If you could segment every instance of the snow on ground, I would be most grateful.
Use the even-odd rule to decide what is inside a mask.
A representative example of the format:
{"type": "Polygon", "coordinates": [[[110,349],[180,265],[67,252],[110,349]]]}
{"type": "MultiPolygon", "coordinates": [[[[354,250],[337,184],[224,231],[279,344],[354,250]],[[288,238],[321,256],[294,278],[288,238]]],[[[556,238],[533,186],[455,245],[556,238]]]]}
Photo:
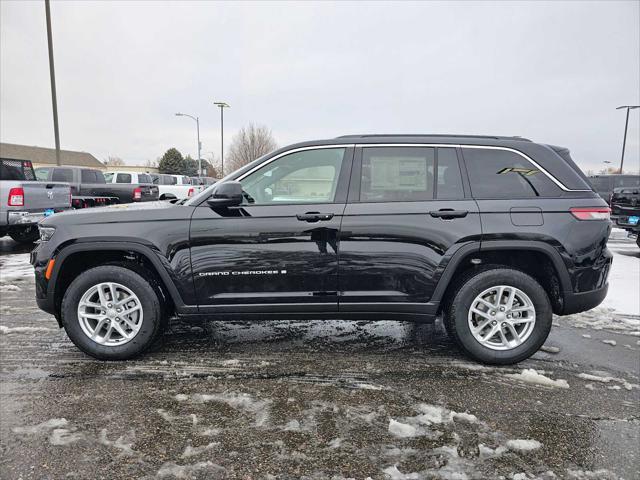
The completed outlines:
{"type": "Polygon", "coordinates": [[[554,380],[540,373],[534,369],[526,369],[516,374],[507,374],[504,376],[527,383],[559,388],[569,388],[569,385],[567,381],[563,379],[554,380]]]}
{"type": "MultiPolygon", "coordinates": [[[[30,254],[16,254],[0,256],[0,284],[5,285],[10,285],[17,281],[22,281],[30,279],[34,276],[34,270],[30,263],[30,254]]],[[[12,289],[16,289],[10,287],[7,291],[12,289]]]]}
{"type": "Polygon", "coordinates": [[[635,242],[622,243],[610,242],[608,246],[614,255],[612,267],[609,274],[609,290],[607,296],[600,307],[611,308],[620,313],[631,315],[640,315],[640,259],[637,254],[638,248],[635,242]]]}

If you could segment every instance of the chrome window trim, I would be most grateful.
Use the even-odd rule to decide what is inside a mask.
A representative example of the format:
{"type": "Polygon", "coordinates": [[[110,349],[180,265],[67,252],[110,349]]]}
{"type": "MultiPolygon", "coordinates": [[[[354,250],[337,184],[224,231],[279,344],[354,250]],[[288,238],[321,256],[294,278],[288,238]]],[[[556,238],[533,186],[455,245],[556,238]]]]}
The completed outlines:
{"type": "Polygon", "coordinates": [[[564,191],[573,192],[589,192],[592,190],[584,189],[570,189],[566,186],[530,157],[524,153],[514,148],[498,146],[474,145],[450,144],[420,143],[386,143],[382,144],[357,144],[354,146],[363,148],[382,147],[436,147],[465,148],[482,149],[499,150],[508,151],[519,155],[530,162],[552,181],[555,184],[564,191]]]}
{"type": "Polygon", "coordinates": [[[240,181],[249,175],[269,164],[274,161],[284,156],[302,151],[311,150],[321,149],[340,148],[346,149],[355,147],[355,144],[332,144],[328,145],[310,146],[305,147],[301,147],[286,151],[279,154],[258,165],[250,170],[233,180],[240,181]]]}

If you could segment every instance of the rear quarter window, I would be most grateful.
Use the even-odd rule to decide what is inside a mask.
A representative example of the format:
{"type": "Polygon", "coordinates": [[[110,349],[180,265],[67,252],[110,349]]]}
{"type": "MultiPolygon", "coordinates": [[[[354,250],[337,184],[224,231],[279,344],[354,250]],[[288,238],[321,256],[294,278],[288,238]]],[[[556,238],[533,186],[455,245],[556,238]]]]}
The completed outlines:
{"type": "Polygon", "coordinates": [[[116,183],[121,183],[130,184],[132,179],[132,175],[131,174],[123,173],[118,173],[116,177],[116,183]]]}
{"type": "Polygon", "coordinates": [[[463,154],[467,168],[473,197],[483,199],[553,197],[561,195],[561,189],[540,170],[528,160],[515,152],[505,150],[476,148],[463,148],[463,154]]]}
{"type": "Polygon", "coordinates": [[[52,181],[69,182],[73,182],[73,170],[69,169],[59,168],[54,168],[52,176],[52,181]]]}

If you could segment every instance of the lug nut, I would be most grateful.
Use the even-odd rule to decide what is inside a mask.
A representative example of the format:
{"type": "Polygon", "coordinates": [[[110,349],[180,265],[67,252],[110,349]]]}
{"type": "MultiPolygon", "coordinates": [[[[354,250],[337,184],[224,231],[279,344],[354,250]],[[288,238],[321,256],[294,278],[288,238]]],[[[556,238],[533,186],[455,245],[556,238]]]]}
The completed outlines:
{"type": "Polygon", "coordinates": [[[121,309],[118,308],[116,311],[119,313],[121,312],[121,309]]]}
{"type": "Polygon", "coordinates": [[[502,327],[506,327],[507,325],[507,324],[503,322],[501,325],[502,327]]]}
{"type": "Polygon", "coordinates": [[[118,317],[115,318],[116,321],[120,321],[120,318],[118,317]]]}
{"type": "Polygon", "coordinates": [[[493,311],[492,310],[491,315],[495,315],[496,313],[497,312],[493,311]]]}
{"type": "Polygon", "coordinates": [[[502,307],[501,306],[500,311],[504,311],[505,309],[506,308],[502,307]]]}
{"type": "Polygon", "coordinates": [[[507,314],[507,318],[511,318],[511,314],[507,314]]]}
{"type": "Polygon", "coordinates": [[[111,308],[112,306],[112,305],[110,302],[107,306],[109,307],[107,308],[111,308]]]}
{"type": "Polygon", "coordinates": [[[496,321],[492,321],[491,324],[495,326],[497,323],[496,321]]]}

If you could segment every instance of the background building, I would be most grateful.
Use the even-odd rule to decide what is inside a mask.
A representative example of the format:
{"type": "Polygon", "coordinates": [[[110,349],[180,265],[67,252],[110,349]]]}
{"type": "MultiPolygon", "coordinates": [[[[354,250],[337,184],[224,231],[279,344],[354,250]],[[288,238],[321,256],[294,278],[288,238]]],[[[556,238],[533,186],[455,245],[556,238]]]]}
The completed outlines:
{"type": "MultiPolygon", "coordinates": [[[[23,160],[27,160],[32,162],[34,168],[56,166],[56,154],[55,149],[48,148],[7,143],[0,143],[0,158],[4,159],[23,160]]],[[[105,170],[107,167],[90,153],[65,150],[60,150],[60,160],[62,165],[87,167],[105,170]]]]}

